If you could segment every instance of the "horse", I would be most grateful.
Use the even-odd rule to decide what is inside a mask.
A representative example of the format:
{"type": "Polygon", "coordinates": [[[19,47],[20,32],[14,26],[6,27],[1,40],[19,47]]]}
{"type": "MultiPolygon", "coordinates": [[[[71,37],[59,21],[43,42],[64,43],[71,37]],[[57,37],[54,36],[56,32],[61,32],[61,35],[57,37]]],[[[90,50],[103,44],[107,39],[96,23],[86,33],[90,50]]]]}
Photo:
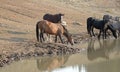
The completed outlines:
{"type": "MultiPolygon", "coordinates": [[[[55,23],[59,23],[63,24],[63,18],[64,14],[60,13],[56,14],[52,14],[48,13],[43,16],[43,20],[45,20],[55,23]]],[[[51,41],[51,38],[49,34],[46,36],[48,36],[51,41]]]]}
{"type": "Polygon", "coordinates": [[[116,32],[118,31],[118,38],[120,35],[120,21],[117,21],[113,20],[111,21],[110,21],[108,26],[112,28],[115,32],[116,38],[117,38],[116,32]]]}
{"type": "Polygon", "coordinates": [[[103,20],[109,20],[113,18],[111,15],[105,14],[107,15],[103,15],[103,20]]]}
{"type": "Polygon", "coordinates": [[[60,36],[64,35],[67,39],[68,41],[71,45],[75,44],[73,42],[73,40],[70,33],[68,31],[64,26],[60,24],[56,24],[46,20],[41,20],[43,21],[38,21],[36,25],[36,35],[38,43],[39,41],[39,28],[41,32],[40,33],[40,40],[42,44],[42,38],[44,40],[43,32],[44,33],[52,35],[55,35],[55,42],[57,42],[57,37],[58,35],[62,43],[63,43],[62,37],[60,36]]]}
{"type": "Polygon", "coordinates": [[[101,30],[99,31],[98,40],[100,38],[101,34],[102,31],[103,33],[103,40],[105,36],[106,38],[105,34],[106,36],[105,31],[105,30],[107,27],[108,20],[102,20],[96,19],[92,17],[89,17],[87,20],[87,30],[91,37],[93,36],[91,35],[95,36],[94,32],[93,31],[94,28],[101,30]]]}
{"type": "Polygon", "coordinates": [[[105,15],[103,16],[103,20],[107,20],[111,21],[112,20],[116,21],[120,21],[119,19],[120,17],[116,16],[116,17],[111,16],[107,14],[108,15],[105,15]]]}
{"type": "Polygon", "coordinates": [[[45,20],[55,23],[60,23],[62,18],[63,18],[64,14],[60,13],[52,15],[54,14],[51,14],[48,13],[43,16],[43,20],[45,20]]]}
{"type": "MultiPolygon", "coordinates": [[[[91,37],[92,37],[92,34],[91,34],[91,27],[92,27],[92,25],[95,18],[94,17],[89,17],[89,18],[87,18],[87,32],[88,32],[88,34],[90,34],[91,37]]],[[[93,32],[93,31],[92,31],[93,32]]],[[[93,33],[94,34],[94,33],[93,33]]]]}
{"type": "Polygon", "coordinates": [[[117,16],[115,17],[108,15],[104,15],[103,18],[103,20],[108,20],[109,21],[108,26],[108,28],[104,31],[106,32],[109,28],[112,32],[114,37],[117,38],[116,32],[118,31],[118,35],[120,35],[120,24],[119,19],[120,17],[117,16]]]}

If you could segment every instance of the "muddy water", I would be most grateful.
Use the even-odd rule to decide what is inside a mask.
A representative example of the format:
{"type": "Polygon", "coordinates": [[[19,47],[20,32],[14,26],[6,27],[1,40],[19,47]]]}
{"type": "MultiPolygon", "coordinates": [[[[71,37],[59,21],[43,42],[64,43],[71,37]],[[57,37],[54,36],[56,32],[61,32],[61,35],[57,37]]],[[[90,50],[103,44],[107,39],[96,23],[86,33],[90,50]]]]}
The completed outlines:
{"type": "Polygon", "coordinates": [[[101,40],[99,41],[91,39],[88,43],[76,45],[74,46],[79,47],[83,47],[84,49],[79,54],[67,55],[58,56],[50,57],[43,57],[27,59],[16,62],[13,63],[4,67],[0,68],[0,72],[120,72],[120,39],[116,39],[104,40],[105,41],[101,40]]]}

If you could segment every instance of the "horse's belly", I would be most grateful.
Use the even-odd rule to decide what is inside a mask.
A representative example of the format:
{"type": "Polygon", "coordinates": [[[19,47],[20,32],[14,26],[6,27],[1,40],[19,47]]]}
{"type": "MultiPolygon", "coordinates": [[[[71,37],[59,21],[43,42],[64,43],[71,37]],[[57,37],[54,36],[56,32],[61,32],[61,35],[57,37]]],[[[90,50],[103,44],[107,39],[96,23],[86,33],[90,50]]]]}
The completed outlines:
{"type": "Polygon", "coordinates": [[[44,31],[49,34],[56,35],[57,34],[57,30],[53,29],[48,29],[50,30],[44,31]]]}

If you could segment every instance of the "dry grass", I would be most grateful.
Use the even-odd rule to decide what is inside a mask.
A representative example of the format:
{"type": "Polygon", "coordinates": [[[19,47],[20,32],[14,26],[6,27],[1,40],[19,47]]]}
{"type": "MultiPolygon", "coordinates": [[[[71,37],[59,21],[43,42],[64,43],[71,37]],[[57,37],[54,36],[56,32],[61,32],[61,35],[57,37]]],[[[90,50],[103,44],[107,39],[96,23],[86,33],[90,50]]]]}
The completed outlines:
{"type": "Polygon", "coordinates": [[[64,13],[65,15],[64,20],[66,20],[68,24],[68,29],[69,29],[71,33],[77,33],[86,32],[86,20],[89,16],[93,16],[101,19],[104,14],[119,15],[119,11],[117,7],[115,6],[116,0],[109,0],[111,1],[105,0],[1,0],[0,3],[0,43],[3,44],[15,42],[17,41],[10,41],[12,37],[13,38],[18,38],[18,40],[22,38],[25,39],[31,39],[36,40],[35,37],[35,25],[37,21],[42,20],[42,16],[46,13],[53,13],[51,14],[58,13],[64,13]],[[76,22],[80,24],[81,25],[75,25],[72,23],[76,22]],[[21,33],[23,34],[18,34],[21,33]]]}

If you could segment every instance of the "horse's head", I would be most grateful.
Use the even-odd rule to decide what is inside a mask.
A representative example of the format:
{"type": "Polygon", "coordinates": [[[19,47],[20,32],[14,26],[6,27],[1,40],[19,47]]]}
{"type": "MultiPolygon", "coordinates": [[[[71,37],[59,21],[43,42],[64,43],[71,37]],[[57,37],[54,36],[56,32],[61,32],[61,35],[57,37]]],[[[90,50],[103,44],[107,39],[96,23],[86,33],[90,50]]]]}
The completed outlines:
{"type": "Polygon", "coordinates": [[[68,43],[69,41],[71,45],[74,45],[74,38],[73,40],[71,33],[68,37],[68,43]]]}
{"type": "Polygon", "coordinates": [[[113,17],[107,14],[108,15],[105,15],[103,16],[103,20],[109,20],[113,18],[113,17]]]}
{"type": "Polygon", "coordinates": [[[72,45],[74,44],[74,40],[73,40],[72,36],[64,26],[62,24],[64,31],[63,35],[67,38],[69,43],[72,45]]]}
{"type": "Polygon", "coordinates": [[[59,14],[60,16],[64,16],[64,14],[60,13],[59,14]]]}
{"type": "Polygon", "coordinates": [[[112,33],[115,38],[117,38],[116,30],[114,26],[113,25],[115,24],[110,24],[109,23],[108,28],[112,33]]]}

